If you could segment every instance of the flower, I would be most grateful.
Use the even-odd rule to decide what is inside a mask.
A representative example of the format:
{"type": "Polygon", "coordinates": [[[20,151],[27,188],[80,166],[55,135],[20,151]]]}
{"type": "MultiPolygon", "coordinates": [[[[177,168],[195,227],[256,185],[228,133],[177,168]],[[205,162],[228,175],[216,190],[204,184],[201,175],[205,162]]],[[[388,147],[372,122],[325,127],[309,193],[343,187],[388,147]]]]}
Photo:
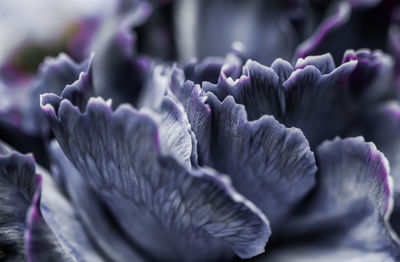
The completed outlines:
{"type": "MultiPolygon", "coordinates": [[[[229,1],[208,2],[203,8],[191,9],[200,2],[149,3],[140,1],[123,2],[101,24],[93,41],[94,55],[79,63],[65,54],[45,61],[35,79],[27,104],[16,103],[28,117],[20,125],[32,127],[30,133],[21,132],[4,138],[31,142],[34,136],[45,154],[34,153],[46,167],[36,163],[32,155],[23,155],[0,141],[0,201],[3,207],[0,213],[0,259],[11,261],[232,261],[252,258],[256,261],[400,261],[399,223],[400,209],[399,137],[398,70],[396,24],[386,21],[382,27],[388,30],[393,56],[380,50],[348,49],[348,43],[362,43],[364,35],[354,34],[343,40],[343,58],[337,63],[339,47],[332,47],[327,39],[341,30],[358,26],[371,9],[383,14],[396,5],[390,1],[270,2],[265,10],[276,15],[260,21],[249,15],[265,9],[261,1],[252,1],[243,12],[238,12],[237,5],[229,1]],[[201,59],[172,64],[159,59],[177,59],[178,54],[171,50],[156,50],[160,34],[165,36],[163,44],[170,47],[172,24],[159,21],[169,21],[171,13],[178,12],[183,18],[189,10],[202,11],[207,22],[196,27],[195,37],[181,38],[182,57],[195,55],[201,59]],[[240,19],[226,14],[236,13],[255,28],[242,38],[248,47],[236,43],[230,52],[229,45],[237,37],[228,31],[222,32],[224,41],[218,44],[218,31],[208,30],[221,9],[227,13],[219,19],[223,28],[240,31],[240,19]],[[266,28],[282,46],[255,40],[260,28],[266,28]],[[282,38],[292,29],[298,33],[285,47],[282,38]],[[191,46],[193,39],[210,39],[209,45],[191,46]],[[337,51],[320,55],[307,55],[326,48],[337,51]],[[259,46],[278,48],[274,51],[261,53],[259,46]],[[220,55],[227,52],[226,56],[200,58],[207,54],[220,55]],[[283,31],[278,29],[277,22],[284,23],[283,31]],[[316,9],[325,11],[319,16],[315,13],[316,9]],[[297,58],[295,62],[286,61],[292,57],[297,58]]],[[[379,47],[387,35],[372,39],[379,47]]],[[[11,135],[14,129],[10,129],[7,115],[4,127],[11,135]]],[[[188,29],[179,24],[182,35],[188,29]]]]}

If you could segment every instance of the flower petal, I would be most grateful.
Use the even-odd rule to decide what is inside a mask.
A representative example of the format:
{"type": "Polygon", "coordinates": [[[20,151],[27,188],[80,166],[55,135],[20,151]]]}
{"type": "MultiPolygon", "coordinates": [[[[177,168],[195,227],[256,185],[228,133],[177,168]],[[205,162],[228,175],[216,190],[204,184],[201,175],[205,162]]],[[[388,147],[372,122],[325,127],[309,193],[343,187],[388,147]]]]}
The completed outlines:
{"type": "Polygon", "coordinates": [[[43,218],[40,209],[40,182],[38,188],[33,199],[32,205],[28,212],[27,217],[26,246],[27,261],[31,262],[35,262],[60,261],[75,261],[74,257],[65,250],[63,248],[60,244],[55,236],[43,218]]]}
{"type": "Polygon", "coordinates": [[[234,80],[223,71],[224,67],[229,67],[229,64],[223,66],[218,84],[203,83],[203,90],[212,92],[221,100],[231,94],[237,102],[245,106],[249,120],[255,120],[265,115],[274,115],[278,121],[289,127],[297,127],[302,130],[313,148],[325,139],[334,137],[349,125],[354,114],[348,88],[350,76],[357,65],[357,61],[348,61],[333,70],[334,64],[330,55],[324,55],[299,59],[294,69],[285,60],[276,60],[270,68],[249,60],[243,68],[243,75],[234,80]],[[327,74],[322,74],[321,70],[327,74]]]}
{"type": "Polygon", "coordinates": [[[160,153],[159,136],[156,123],[148,115],[140,113],[128,106],[121,106],[114,113],[102,99],[93,99],[89,101],[86,112],[82,113],[66,99],[57,104],[41,104],[51,121],[52,128],[63,150],[82,175],[90,183],[113,214],[121,227],[141,251],[151,258],[163,260],[176,259],[187,259],[198,260],[222,258],[231,256],[231,249],[238,255],[244,258],[254,256],[262,252],[270,233],[267,220],[258,209],[233,190],[224,177],[208,170],[194,169],[190,172],[179,164],[174,158],[160,153]]]}
{"type": "Polygon", "coordinates": [[[178,103],[174,102],[172,98],[168,97],[163,97],[160,108],[160,116],[159,127],[160,145],[161,151],[173,156],[182,164],[190,169],[191,166],[190,161],[193,154],[197,154],[195,147],[196,143],[194,140],[194,135],[191,131],[189,122],[183,108],[179,108],[178,103]]]}
{"type": "Polygon", "coordinates": [[[35,162],[31,156],[23,156],[2,144],[0,145],[0,178],[2,210],[0,215],[2,219],[2,225],[0,229],[0,259],[8,261],[19,261],[25,257],[24,247],[25,243],[26,259],[30,261],[103,261],[95,252],[75,216],[72,208],[67,201],[57,190],[49,175],[43,170],[39,170],[43,175],[35,175],[35,162]]]}
{"type": "Polygon", "coordinates": [[[303,58],[309,55],[316,54],[325,53],[328,51],[322,52],[317,52],[315,51],[322,43],[325,39],[327,35],[339,27],[346,23],[349,19],[351,15],[351,4],[346,1],[342,1],[336,5],[333,13],[329,13],[326,18],[315,31],[311,36],[311,37],[307,39],[298,46],[294,55],[299,58],[303,58]]]}
{"type": "Polygon", "coordinates": [[[400,151],[398,150],[400,145],[400,139],[398,139],[398,133],[400,130],[400,104],[396,101],[392,101],[384,104],[377,108],[366,116],[360,129],[359,134],[364,136],[367,141],[373,141],[376,145],[385,155],[389,159],[391,177],[393,177],[394,183],[394,195],[396,199],[399,197],[400,191],[400,151]]]}
{"type": "Polygon", "coordinates": [[[399,242],[397,237],[390,227],[388,223],[393,203],[392,192],[392,182],[389,172],[388,162],[381,152],[377,150],[373,143],[365,143],[362,137],[338,139],[324,143],[316,149],[316,156],[319,168],[316,189],[308,203],[299,211],[299,216],[292,220],[297,223],[296,227],[287,226],[288,234],[293,235],[299,233],[318,234],[320,242],[329,241],[350,249],[361,249],[367,252],[385,252],[400,255],[399,242]]]}
{"type": "Polygon", "coordinates": [[[400,152],[399,148],[400,144],[400,139],[397,138],[400,130],[400,104],[396,101],[392,101],[384,104],[369,113],[363,118],[362,122],[357,131],[353,131],[358,135],[363,135],[367,141],[373,141],[376,145],[385,155],[388,158],[390,166],[390,172],[394,182],[393,195],[395,200],[394,203],[394,211],[392,219],[392,224],[398,233],[400,230],[400,223],[398,219],[400,215],[400,152]]]}
{"type": "Polygon", "coordinates": [[[29,123],[35,131],[34,132],[39,134],[43,132],[47,135],[48,131],[44,126],[43,116],[40,107],[40,94],[51,92],[60,95],[66,86],[75,82],[81,73],[89,71],[92,58],[86,60],[79,64],[74,61],[67,55],[62,53],[55,58],[48,57],[39,67],[39,71],[32,89],[30,93],[31,97],[28,113],[30,117],[24,120],[25,123],[29,123]]]}
{"type": "Polygon", "coordinates": [[[32,261],[59,261],[55,258],[59,258],[63,261],[105,261],[102,257],[102,252],[99,252],[92,244],[90,239],[86,234],[85,229],[78,219],[75,209],[64,195],[63,196],[50,176],[46,171],[38,167],[37,169],[40,174],[41,182],[37,190],[27,218],[26,245],[28,257],[32,261]]]}
{"type": "MultiPolygon", "coordinates": [[[[73,60],[67,55],[62,53],[55,58],[46,58],[44,62],[40,65],[38,74],[36,82],[34,88],[35,89],[33,92],[38,95],[44,93],[54,93],[58,95],[64,90],[65,86],[74,83],[79,76],[81,72],[87,72],[90,66],[92,57],[91,58],[80,63],[77,63],[73,60]]],[[[36,101],[39,103],[39,100],[36,101]]]]}
{"type": "Polygon", "coordinates": [[[214,85],[210,84],[204,84],[203,87],[205,91],[209,91],[217,95],[219,99],[223,100],[228,95],[232,95],[238,103],[245,105],[248,116],[250,120],[255,120],[266,114],[270,115],[271,114],[277,117],[281,116],[281,109],[280,92],[283,91],[279,83],[279,76],[270,68],[253,61],[249,60],[243,67],[243,75],[235,81],[227,75],[223,70],[221,73],[218,84],[214,85]]]}
{"type": "Polygon", "coordinates": [[[348,78],[357,64],[355,60],[343,64],[328,74],[322,75],[318,69],[312,65],[307,66],[303,69],[297,69],[283,84],[285,91],[286,105],[285,114],[282,123],[289,127],[294,126],[300,128],[304,133],[313,148],[325,139],[333,137],[342,131],[349,123],[352,119],[354,112],[351,111],[351,105],[346,87],[348,78]]]}
{"type": "Polygon", "coordinates": [[[245,108],[236,104],[232,97],[228,97],[221,103],[215,96],[210,93],[207,102],[210,106],[212,114],[211,131],[212,135],[208,141],[199,140],[199,144],[206,144],[209,148],[209,159],[202,164],[212,166],[221,172],[229,175],[238,191],[251,200],[264,211],[270,220],[273,228],[277,229],[285,216],[310,190],[314,185],[314,175],[316,171],[315,160],[307,141],[299,129],[287,129],[270,116],[265,116],[257,121],[247,122],[245,108]]]}
{"type": "Polygon", "coordinates": [[[186,79],[190,80],[197,84],[199,84],[205,81],[213,83],[216,83],[220,74],[220,71],[224,63],[224,59],[216,57],[208,57],[199,63],[195,62],[189,63],[185,65],[184,70],[186,79]]]}
{"type": "Polygon", "coordinates": [[[348,1],[323,1],[327,8],[328,12],[321,24],[311,36],[298,46],[296,53],[296,57],[304,57],[310,55],[316,55],[324,53],[331,53],[337,63],[339,62],[343,53],[350,48],[368,48],[385,50],[387,46],[387,35],[389,27],[392,21],[392,13],[399,5],[398,1],[375,0],[371,1],[348,1]]]}
{"type": "MultiPolygon", "coordinates": [[[[172,92],[178,99],[184,108],[188,118],[188,120],[195,135],[198,141],[208,141],[210,137],[210,128],[211,120],[210,109],[208,105],[204,103],[207,98],[199,85],[196,85],[190,81],[185,82],[183,72],[176,68],[171,75],[171,83],[170,88],[172,92]]],[[[209,151],[206,144],[202,143],[197,144],[199,154],[198,155],[198,161],[200,165],[203,161],[203,160],[208,158],[209,151]]]]}
{"type": "Polygon", "coordinates": [[[357,66],[353,72],[352,72],[349,80],[350,92],[353,98],[360,102],[367,103],[375,102],[383,97],[387,96],[391,91],[391,87],[393,79],[394,67],[394,60],[388,55],[379,50],[373,51],[366,49],[361,49],[356,51],[352,50],[347,50],[344,55],[343,60],[344,63],[352,60],[358,61],[357,66]]]}
{"type": "Polygon", "coordinates": [[[28,209],[37,185],[37,177],[35,173],[35,167],[34,162],[31,156],[25,156],[18,153],[8,151],[5,146],[1,144],[0,167],[0,198],[1,206],[0,215],[1,219],[0,230],[0,259],[3,261],[19,261],[25,259],[24,248],[24,235],[26,214],[28,209]]]}
{"type": "Polygon", "coordinates": [[[333,58],[331,54],[327,53],[327,54],[316,56],[308,56],[303,59],[304,58],[299,58],[296,63],[295,68],[295,69],[307,67],[305,66],[309,65],[314,65],[321,73],[322,74],[328,74],[334,70],[335,68],[335,64],[333,58]]]}
{"type": "Polygon", "coordinates": [[[113,261],[123,261],[132,260],[141,262],[145,261],[143,257],[135,251],[135,245],[126,237],[124,233],[118,225],[103,201],[99,197],[80,173],[76,169],[65,155],[55,140],[51,143],[52,170],[59,175],[61,180],[64,182],[68,196],[71,201],[77,215],[82,222],[82,226],[96,245],[106,257],[113,261]]]}

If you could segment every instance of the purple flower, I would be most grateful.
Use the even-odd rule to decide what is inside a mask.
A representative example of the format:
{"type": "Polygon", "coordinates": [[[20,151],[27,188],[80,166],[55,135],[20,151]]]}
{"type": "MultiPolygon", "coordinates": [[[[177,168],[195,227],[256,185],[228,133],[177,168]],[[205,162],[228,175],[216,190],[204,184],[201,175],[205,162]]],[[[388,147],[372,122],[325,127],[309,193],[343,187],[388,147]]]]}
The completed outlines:
{"type": "Polygon", "coordinates": [[[5,100],[11,106],[17,105],[22,121],[13,124],[9,114],[0,115],[0,137],[15,146],[26,149],[29,142],[40,165],[31,155],[23,155],[0,141],[0,260],[11,261],[233,261],[252,258],[256,261],[400,261],[400,242],[397,235],[400,231],[400,186],[398,72],[397,19],[385,20],[396,3],[389,1],[273,1],[266,3],[256,0],[246,4],[239,1],[187,1],[170,2],[122,1],[111,15],[102,20],[92,41],[95,54],[78,63],[65,54],[44,61],[29,91],[33,98],[17,100],[13,91],[5,100]],[[385,14],[380,28],[388,31],[367,39],[357,30],[378,14],[385,14]],[[380,50],[361,48],[363,43],[372,48],[380,48],[388,35],[391,55],[380,50]],[[329,39],[348,30],[352,31],[337,44],[329,39]],[[185,20],[188,24],[171,24],[172,18],[185,20]],[[182,63],[169,63],[164,60],[184,59],[182,63]],[[237,40],[247,44],[235,43],[231,51],[231,43],[237,40]],[[248,30],[242,31],[243,22],[248,30]],[[200,60],[187,60],[193,56],[200,60]]]}

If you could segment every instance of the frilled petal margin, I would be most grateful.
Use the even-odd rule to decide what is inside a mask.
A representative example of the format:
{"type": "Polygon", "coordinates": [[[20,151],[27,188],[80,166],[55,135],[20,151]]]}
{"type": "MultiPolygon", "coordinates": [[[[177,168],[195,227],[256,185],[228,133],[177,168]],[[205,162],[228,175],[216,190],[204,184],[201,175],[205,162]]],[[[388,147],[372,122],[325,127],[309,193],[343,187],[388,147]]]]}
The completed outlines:
{"type": "Polygon", "coordinates": [[[59,242],[54,234],[46,222],[43,218],[41,211],[40,203],[41,187],[41,178],[34,196],[32,205],[28,211],[27,217],[27,221],[26,240],[26,247],[27,261],[30,262],[41,261],[45,262],[56,261],[76,261],[73,255],[68,253],[59,242]]]}
{"type": "MultiPolygon", "coordinates": [[[[392,193],[392,182],[389,172],[388,162],[381,152],[377,150],[374,144],[365,142],[361,136],[356,138],[338,139],[324,143],[316,149],[316,156],[319,169],[317,175],[318,179],[316,189],[309,202],[309,206],[298,210],[298,217],[294,215],[292,221],[296,224],[295,228],[288,224],[289,235],[294,236],[299,233],[315,234],[319,242],[311,241],[310,245],[323,247],[322,252],[333,255],[333,248],[337,248],[338,252],[349,261],[360,253],[364,253],[365,259],[382,258],[389,257],[393,261],[398,261],[400,255],[399,240],[388,224],[393,202],[392,193]]],[[[311,251],[309,247],[303,248],[304,241],[300,250],[299,258],[308,254],[304,250],[311,251]]],[[[318,252],[309,252],[311,261],[313,254],[318,256],[318,252]]]]}
{"type": "MultiPolygon", "coordinates": [[[[211,112],[210,107],[204,103],[207,98],[199,85],[194,84],[192,81],[186,81],[183,72],[176,68],[171,73],[171,80],[170,89],[175,96],[177,97],[184,109],[192,130],[196,137],[197,141],[208,141],[210,136],[211,112]]],[[[197,145],[199,154],[198,157],[198,162],[201,164],[209,158],[209,150],[207,144],[198,143],[197,145]]]]}
{"type": "Polygon", "coordinates": [[[243,259],[262,253],[270,232],[268,222],[262,213],[252,204],[234,191],[227,178],[210,170],[196,169],[189,171],[178,163],[173,157],[161,153],[159,141],[164,138],[159,136],[157,124],[149,115],[138,112],[126,105],[120,106],[114,113],[108,104],[101,99],[90,99],[83,114],[70,101],[50,95],[44,95],[41,102],[42,108],[48,117],[55,135],[63,150],[85,180],[86,179],[115,217],[118,223],[139,251],[149,258],[163,261],[172,259],[198,261],[230,257],[232,250],[243,259]]]}
{"type": "Polygon", "coordinates": [[[64,197],[57,191],[56,187],[49,176],[44,170],[40,170],[41,175],[37,175],[35,169],[35,163],[32,157],[19,154],[0,143],[0,181],[1,193],[0,200],[2,205],[0,235],[0,254],[2,261],[21,261],[26,257],[28,262],[63,261],[103,261],[96,254],[77,221],[72,208],[64,197]]]}
{"type": "Polygon", "coordinates": [[[400,190],[400,140],[398,137],[400,130],[400,104],[396,101],[390,101],[380,106],[365,116],[357,133],[364,136],[367,141],[373,141],[376,145],[385,155],[389,159],[391,177],[393,177],[394,183],[394,195],[395,199],[399,198],[400,190]]]}
{"type": "Polygon", "coordinates": [[[60,261],[75,261],[79,262],[90,261],[104,261],[99,251],[92,245],[91,241],[86,234],[84,228],[78,219],[75,209],[64,195],[62,195],[50,176],[46,171],[37,167],[37,172],[40,173],[41,181],[35,194],[27,219],[28,229],[26,233],[26,246],[28,256],[31,262],[60,261]]]}
{"type": "Polygon", "coordinates": [[[186,114],[183,108],[179,103],[174,101],[174,97],[165,96],[162,100],[158,113],[159,117],[154,118],[158,119],[159,127],[159,136],[164,139],[160,139],[160,145],[161,151],[173,156],[185,166],[186,166],[190,169],[191,165],[191,161],[197,163],[197,141],[192,131],[186,114]]]}
{"type": "MultiPolygon", "coordinates": [[[[332,57],[328,54],[324,55],[299,59],[294,68],[286,61],[277,58],[269,68],[249,59],[243,67],[243,75],[234,80],[222,70],[217,84],[203,83],[203,89],[216,94],[221,101],[228,95],[232,95],[237,102],[245,106],[249,120],[256,120],[266,114],[272,114],[282,123],[290,127],[299,127],[304,133],[313,148],[326,138],[331,138],[349,124],[353,114],[351,107],[348,87],[348,80],[352,72],[357,67],[357,61],[346,62],[335,69],[332,57]]],[[[225,64],[223,69],[230,66],[225,64]]]]}
{"type": "Polygon", "coordinates": [[[65,155],[56,141],[52,141],[50,148],[52,160],[51,161],[53,173],[57,174],[64,183],[66,188],[67,194],[75,211],[82,222],[82,226],[98,248],[105,257],[112,261],[136,261],[140,262],[145,261],[141,255],[134,250],[134,245],[116,223],[115,219],[107,208],[105,204],[80,173],[76,169],[65,155]]]}
{"type": "Polygon", "coordinates": [[[216,95],[222,101],[226,96],[231,95],[234,97],[236,102],[245,105],[248,116],[250,120],[254,120],[266,114],[271,114],[279,118],[282,114],[281,110],[284,99],[283,89],[281,88],[278,75],[274,71],[274,70],[249,59],[241,71],[241,67],[237,64],[225,64],[222,68],[217,84],[204,83],[202,88],[206,91],[210,91],[216,95]],[[237,71],[241,72],[243,69],[243,75],[236,76],[231,74],[232,71],[237,71]],[[238,77],[236,81],[232,79],[238,77]],[[236,67],[240,68],[233,70],[236,67]]]}
{"type": "Polygon", "coordinates": [[[9,152],[7,148],[2,144],[0,144],[0,203],[1,207],[0,212],[0,259],[3,261],[21,261],[25,259],[24,244],[24,238],[26,214],[37,186],[38,178],[35,173],[35,166],[32,156],[26,156],[13,152],[9,152]]]}
{"type": "MultiPolygon", "coordinates": [[[[60,94],[64,89],[66,85],[71,84],[76,80],[81,72],[86,72],[89,70],[93,55],[88,59],[81,63],[77,63],[71,59],[68,55],[62,53],[55,58],[46,58],[39,68],[39,72],[34,87],[35,90],[33,92],[38,95],[42,93],[46,93],[51,92],[56,94],[60,94]]],[[[36,101],[39,103],[39,96],[36,101]]]]}
{"type": "Polygon", "coordinates": [[[201,84],[204,81],[215,83],[218,79],[222,65],[224,64],[224,59],[217,57],[208,57],[199,63],[197,62],[191,62],[185,65],[184,70],[185,75],[186,79],[190,80],[197,84],[201,84]]]}
{"type": "Polygon", "coordinates": [[[33,84],[33,87],[30,92],[31,99],[29,101],[29,109],[27,113],[30,117],[24,122],[28,122],[34,128],[35,132],[41,134],[43,131],[46,135],[49,131],[44,127],[45,123],[43,120],[43,115],[40,109],[40,94],[51,92],[60,95],[66,86],[73,83],[82,72],[88,72],[91,66],[91,63],[93,56],[81,63],[77,63],[71,59],[68,55],[62,53],[55,58],[46,58],[39,68],[39,72],[33,84]]]}
{"type": "Polygon", "coordinates": [[[236,104],[232,97],[227,97],[222,103],[210,92],[207,102],[211,110],[211,135],[205,140],[199,140],[199,144],[208,146],[208,159],[203,163],[229,175],[238,191],[251,200],[266,213],[272,224],[277,229],[279,223],[290,210],[314,187],[316,167],[314,156],[305,137],[299,129],[293,128],[289,129],[280,124],[271,116],[265,116],[255,121],[248,121],[244,106],[236,104]]]}
{"type": "Polygon", "coordinates": [[[343,63],[354,60],[358,62],[357,66],[350,76],[349,81],[349,87],[350,95],[357,101],[361,103],[369,103],[378,101],[389,94],[390,94],[394,70],[394,62],[392,57],[379,50],[372,51],[367,49],[360,49],[358,50],[347,50],[343,57],[343,63]]]}
{"type": "MultiPolygon", "coordinates": [[[[255,121],[248,121],[246,111],[242,105],[237,105],[232,97],[228,97],[222,103],[211,93],[203,94],[200,87],[189,81],[184,82],[180,77],[183,73],[176,70],[172,75],[172,83],[171,88],[183,105],[187,113],[189,121],[198,141],[199,153],[198,157],[200,165],[207,165],[229,175],[232,179],[234,186],[244,195],[251,200],[265,212],[275,228],[278,229],[276,223],[281,219],[310,191],[314,184],[314,175],[316,171],[315,160],[307,141],[300,130],[295,128],[289,129],[280,124],[272,116],[265,116],[255,121]]],[[[239,88],[232,90],[228,89],[224,90],[219,89],[214,90],[223,97],[230,91],[241,92],[239,88]]],[[[276,66],[278,73],[284,77],[287,64],[282,62],[282,67],[276,66]]],[[[271,69],[254,64],[254,70],[265,70],[278,77],[271,69]]],[[[256,85],[262,87],[262,81],[255,80],[256,85]]],[[[260,71],[257,76],[262,75],[265,71],[260,71]]],[[[277,86],[279,82],[277,78],[275,83],[277,86]]]]}
{"type": "Polygon", "coordinates": [[[400,104],[396,101],[391,101],[382,105],[366,115],[363,119],[355,134],[363,135],[367,141],[373,141],[376,145],[385,155],[389,160],[391,176],[393,177],[394,185],[394,210],[392,220],[392,224],[396,231],[400,232],[400,175],[400,140],[398,137],[400,130],[400,104]]]}

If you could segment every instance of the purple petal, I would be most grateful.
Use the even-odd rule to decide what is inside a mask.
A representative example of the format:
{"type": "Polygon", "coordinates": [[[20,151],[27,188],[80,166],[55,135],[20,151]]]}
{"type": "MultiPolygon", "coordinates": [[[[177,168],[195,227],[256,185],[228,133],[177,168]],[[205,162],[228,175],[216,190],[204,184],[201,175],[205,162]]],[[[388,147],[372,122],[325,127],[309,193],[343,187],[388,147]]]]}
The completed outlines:
{"type": "Polygon", "coordinates": [[[75,82],[78,78],[81,73],[89,71],[90,66],[92,58],[86,60],[81,63],[77,63],[71,59],[68,55],[62,53],[55,58],[46,58],[44,62],[40,66],[38,75],[34,87],[33,93],[37,96],[43,93],[54,93],[60,95],[66,86],[71,84],[75,82]]]}
{"type": "Polygon", "coordinates": [[[296,57],[304,57],[310,55],[316,55],[324,53],[331,53],[337,63],[340,62],[341,56],[347,49],[352,48],[358,49],[367,47],[373,49],[381,49],[385,50],[387,46],[387,35],[389,27],[391,23],[392,13],[399,6],[399,2],[390,0],[372,1],[357,1],[350,0],[346,1],[325,1],[328,11],[326,15],[321,15],[326,18],[317,29],[310,37],[300,44],[296,51],[296,57]]]}
{"type": "Polygon", "coordinates": [[[174,156],[181,164],[190,168],[191,164],[190,161],[192,157],[197,158],[196,154],[197,154],[194,140],[194,135],[191,130],[189,122],[183,108],[179,107],[177,103],[173,101],[173,99],[169,97],[164,97],[161,104],[160,111],[159,129],[160,145],[161,151],[167,154],[174,156]]]}
{"type": "Polygon", "coordinates": [[[216,57],[208,57],[199,63],[195,62],[189,63],[185,65],[184,70],[186,79],[190,80],[197,84],[200,84],[204,81],[210,82],[212,83],[216,83],[220,74],[221,69],[224,63],[224,59],[216,57]]]}
{"type": "Polygon", "coordinates": [[[233,251],[241,257],[246,258],[254,256],[262,252],[270,233],[268,222],[259,210],[233,190],[226,178],[208,170],[194,169],[190,172],[179,164],[174,158],[160,153],[159,136],[156,123],[148,115],[139,113],[129,106],[122,106],[113,113],[102,99],[93,99],[89,101],[86,111],[82,113],[65,98],[60,104],[42,104],[44,111],[51,120],[53,130],[64,151],[81,174],[93,187],[115,217],[119,225],[142,252],[154,259],[182,259],[201,260],[231,257],[233,251]]]}
{"type": "Polygon", "coordinates": [[[311,54],[315,54],[315,50],[325,39],[327,34],[332,31],[344,24],[349,20],[351,13],[351,6],[348,2],[344,1],[338,4],[334,13],[327,16],[327,17],[316,30],[310,38],[306,40],[297,47],[296,54],[295,56],[299,58],[303,58],[311,54]]]}
{"type": "Polygon", "coordinates": [[[247,121],[246,113],[243,106],[238,106],[230,96],[221,103],[214,95],[210,94],[207,102],[210,106],[212,114],[211,131],[212,136],[208,137],[208,140],[199,140],[199,144],[208,145],[209,157],[203,164],[211,166],[230,176],[235,187],[241,193],[252,201],[263,210],[270,220],[273,227],[278,228],[287,214],[310,190],[314,185],[314,175],[316,171],[315,160],[307,141],[299,129],[287,129],[270,116],[265,116],[256,121],[247,121]]]}
{"type": "Polygon", "coordinates": [[[328,74],[322,75],[318,69],[312,65],[307,66],[303,69],[297,69],[283,84],[285,91],[286,108],[284,117],[281,121],[287,126],[294,126],[300,128],[304,133],[313,148],[325,139],[333,137],[342,131],[349,123],[352,119],[354,113],[352,110],[347,88],[347,82],[350,75],[356,66],[357,62],[351,61],[343,64],[328,74]]]}
{"type": "Polygon", "coordinates": [[[36,262],[65,261],[74,261],[74,257],[70,254],[66,252],[60,244],[55,236],[44,220],[40,210],[40,202],[41,186],[39,182],[38,188],[33,199],[32,205],[28,212],[27,217],[26,242],[25,246],[26,250],[27,260],[29,262],[36,262]]]}
{"type": "Polygon", "coordinates": [[[0,198],[1,206],[0,215],[1,219],[0,230],[0,259],[3,261],[19,261],[24,260],[25,256],[24,249],[24,235],[26,214],[35,191],[38,181],[35,171],[35,165],[32,156],[25,156],[15,152],[11,152],[2,144],[0,144],[1,149],[0,162],[0,198]]]}
{"type": "Polygon", "coordinates": [[[354,60],[357,61],[357,66],[351,74],[349,81],[350,93],[353,97],[364,103],[370,103],[378,100],[383,97],[387,96],[390,92],[393,79],[394,67],[394,62],[392,58],[378,50],[376,51],[371,51],[367,49],[361,49],[356,51],[352,50],[347,50],[343,58],[343,63],[354,60]]]}
{"type": "Polygon", "coordinates": [[[82,72],[87,72],[90,67],[91,59],[85,61],[79,64],[74,61],[67,55],[62,53],[55,58],[46,58],[39,68],[39,72],[36,78],[31,91],[30,92],[31,99],[29,101],[29,108],[26,113],[30,116],[24,121],[25,123],[34,122],[30,124],[35,128],[35,133],[43,133],[47,134],[48,132],[44,126],[45,122],[44,123],[42,113],[40,107],[40,94],[47,93],[53,93],[60,95],[66,86],[75,82],[82,72]]]}
{"type": "Polygon", "coordinates": [[[400,144],[400,139],[397,138],[400,130],[400,105],[396,100],[391,102],[388,102],[375,109],[364,117],[357,131],[353,131],[357,134],[363,135],[367,141],[373,141],[376,145],[385,155],[388,158],[390,166],[390,173],[393,178],[394,185],[393,192],[395,202],[394,211],[392,220],[392,224],[396,231],[400,233],[400,224],[398,219],[400,215],[400,152],[399,148],[400,144]]]}
{"type": "MultiPolygon", "coordinates": [[[[210,128],[211,120],[210,109],[208,105],[204,103],[207,98],[199,85],[195,85],[193,82],[189,81],[184,82],[184,76],[182,71],[176,69],[171,75],[171,84],[170,88],[171,90],[179,100],[186,112],[192,130],[196,137],[197,141],[208,141],[210,134],[210,128]]],[[[203,159],[207,159],[209,151],[205,143],[197,143],[199,155],[199,163],[203,163],[203,159]]]]}
{"type": "Polygon", "coordinates": [[[295,66],[295,69],[304,68],[308,65],[312,65],[316,67],[321,73],[322,74],[328,74],[332,72],[335,68],[335,64],[332,55],[328,53],[323,55],[317,56],[308,56],[303,59],[301,58],[298,59],[295,66]]]}
{"type": "Polygon", "coordinates": [[[34,152],[38,162],[47,166],[47,155],[43,140],[43,136],[48,135],[49,131],[40,109],[39,96],[41,93],[50,92],[60,94],[66,85],[72,83],[78,78],[79,74],[87,69],[89,61],[86,61],[79,64],[74,62],[71,58],[64,54],[60,54],[57,58],[47,58],[41,65],[38,73],[34,80],[30,82],[28,86],[24,87],[10,86],[2,86],[0,83],[0,92],[2,96],[2,100],[0,108],[0,137],[15,148],[22,152],[34,152]]]}
{"type": "Polygon", "coordinates": [[[53,181],[52,177],[47,174],[45,170],[37,168],[41,178],[41,184],[37,191],[27,219],[28,228],[26,233],[27,253],[32,261],[59,261],[53,257],[59,257],[63,259],[62,261],[104,261],[102,255],[102,251],[97,250],[92,244],[90,239],[86,234],[85,228],[78,219],[77,214],[74,207],[65,196],[61,194],[60,190],[53,181]]]}
{"type": "Polygon", "coordinates": [[[101,249],[103,254],[112,261],[127,261],[128,258],[139,262],[144,261],[142,255],[135,251],[135,244],[127,238],[119,226],[117,226],[115,219],[110,213],[105,204],[80,173],[76,169],[65,155],[55,140],[51,145],[52,167],[52,171],[57,174],[66,186],[66,190],[76,213],[82,223],[82,226],[99,249],[101,249]]]}
{"type": "Polygon", "coordinates": [[[2,210],[0,215],[2,219],[2,225],[0,229],[0,239],[1,245],[0,254],[1,260],[14,261],[23,259],[26,253],[27,261],[93,261],[103,261],[93,249],[82,228],[76,218],[73,210],[66,199],[59,193],[51,179],[44,171],[37,167],[42,175],[35,175],[35,162],[31,156],[24,156],[14,152],[1,143],[0,148],[0,178],[2,210]]]}
{"type": "Polygon", "coordinates": [[[298,223],[294,228],[288,225],[288,234],[292,235],[301,232],[318,234],[320,243],[329,243],[333,245],[345,246],[349,249],[361,249],[367,252],[379,252],[399,255],[399,240],[387,223],[390,216],[393,203],[392,192],[392,179],[389,174],[388,162],[382,153],[377,150],[374,144],[365,142],[361,136],[356,138],[338,139],[324,143],[317,148],[316,153],[318,168],[316,189],[307,205],[297,212],[302,215],[293,218],[293,222],[298,223]]]}
{"type": "Polygon", "coordinates": [[[360,129],[359,134],[363,135],[367,141],[373,141],[376,145],[385,155],[389,160],[391,176],[394,178],[394,193],[396,200],[399,196],[400,192],[400,161],[399,163],[400,152],[398,149],[400,145],[400,139],[397,139],[400,128],[400,106],[398,102],[392,101],[380,106],[366,116],[360,129]]]}
{"type": "Polygon", "coordinates": [[[281,88],[278,75],[270,68],[253,61],[249,60],[243,67],[243,74],[239,79],[235,80],[228,76],[222,71],[218,84],[214,85],[210,84],[204,84],[203,87],[205,91],[209,91],[217,95],[220,100],[223,100],[226,96],[231,95],[234,97],[236,102],[245,106],[249,119],[254,120],[260,118],[262,115],[271,114],[278,118],[282,115],[281,108],[281,98],[283,94],[280,94],[281,88]]]}
{"type": "Polygon", "coordinates": [[[279,59],[274,62],[270,68],[249,60],[243,67],[243,74],[235,80],[224,72],[224,68],[229,68],[230,64],[223,65],[218,84],[203,83],[203,90],[212,92],[221,100],[230,95],[234,97],[236,102],[245,106],[249,120],[255,120],[265,115],[273,115],[279,121],[289,127],[299,127],[304,133],[313,148],[326,138],[332,138],[349,125],[355,113],[349,93],[349,78],[357,65],[357,61],[347,61],[335,69],[331,55],[324,55],[299,59],[294,69],[286,61],[279,59]]]}

